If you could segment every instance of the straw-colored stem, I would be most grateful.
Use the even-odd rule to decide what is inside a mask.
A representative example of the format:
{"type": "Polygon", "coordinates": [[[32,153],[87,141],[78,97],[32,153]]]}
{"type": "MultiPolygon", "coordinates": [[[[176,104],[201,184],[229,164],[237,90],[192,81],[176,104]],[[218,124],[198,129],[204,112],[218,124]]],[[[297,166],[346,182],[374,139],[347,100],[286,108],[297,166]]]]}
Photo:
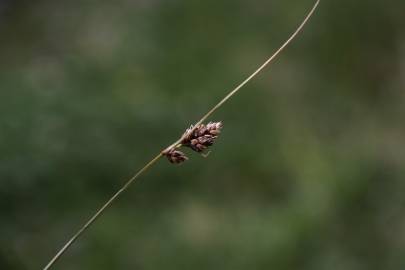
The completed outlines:
{"type": "MultiPolygon", "coordinates": [[[[307,15],[302,22],[294,32],[282,45],[278,50],[274,53],[258,68],[254,72],[235,88],[232,90],[219,102],[209,111],[194,125],[194,129],[198,127],[201,124],[218,109],[227,101],[234,95],[245,85],[251,80],[267,66],[278,56],[297,35],[303,28],[307,22],[313,14],[319,4],[320,0],[317,0],[313,7],[307,15]]],[[[166,151],[171,148],[177,145],[181,142],[183,138],[180,139],[168,147],[166,151]]]]}
{"type": "MultiPolygon", "coordinates": [[[[81,227],[47,264],[42,270],[49,270],[54,264],[64,253],[77,239],[81,235],[95,222],[97,218],[101,216],[108,207],[134,182],[137,178],[154,164],[163,156],[165,152],[173,148],[177,148],[181,146],[182,136],[179,140],[173,143],[149,162],[124,184],[122,188],[117,191],[89,220],[81,227]]],[[[314,12],[321,0],[317,0],[313,7],[305,18],[292,35],[284,42],[282,46],[244,81],[231,91],[217,104],[200,119],[194,126],[194,128],[201,124],[245,85],[259,73],[277,57],[283,50],[296,36],[300,32],[314,12]]]]}
{"type": "Polygon", "coordinates": [[[63,254],[75,241],[81,234],[85,232],[108,207],[136,180],[140,175],[148,169],[162,157],[162,154],[159,154],[148,163],[141,169],[130,179],[126,182],[124,186],[115,193],[96,213],[76,232],[70,239],[58,252],[49,262],[43,269],[46,270],[50,268],[63,254]]]}

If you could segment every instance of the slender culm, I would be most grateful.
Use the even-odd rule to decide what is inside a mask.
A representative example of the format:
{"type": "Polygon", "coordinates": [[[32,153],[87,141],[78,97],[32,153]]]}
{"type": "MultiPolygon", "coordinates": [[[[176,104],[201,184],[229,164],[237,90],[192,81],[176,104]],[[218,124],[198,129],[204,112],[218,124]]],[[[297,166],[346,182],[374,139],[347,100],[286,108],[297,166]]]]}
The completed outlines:
{"type": "Polygon", "coordinates": [[[222,127],[222,122],[203,124],[211,115],[244,86],[258,74],[276,58],[284,49],[297,35],[303,28],[316,9],[320,1],[321,0],[317,0],[312,8],[302,22],[289,38],[277,49],[275,53],[271,56],[249,76],[245,80],[232,90],[210,110],[195,124],[188,129],[179,139],[157,155],[145,165],[131,178],[98,210],[90,218],[64,245],[52,258],[43,269],[46,270],[50,269],[55,263],[78,238],[80,236],[97,220],[114,201],[118,199],[121,194],[143,173],[154,165],[161,157],[166,156],[171,163],[178,164],[183,162],[188,159],[183,152],[182,152],[177,149],[183,146],[188,147],[199,153],[206,151],[214,142],[217,138],[222,127]]]}

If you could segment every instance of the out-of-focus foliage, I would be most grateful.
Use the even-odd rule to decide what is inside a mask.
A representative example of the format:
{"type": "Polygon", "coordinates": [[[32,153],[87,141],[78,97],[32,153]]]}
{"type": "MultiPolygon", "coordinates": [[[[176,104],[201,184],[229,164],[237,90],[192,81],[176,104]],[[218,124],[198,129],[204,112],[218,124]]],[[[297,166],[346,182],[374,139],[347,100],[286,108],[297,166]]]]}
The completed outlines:
{"type": "MultiPolygon", "coordinates": [[[[124,195],[58,263],[55,269],[354,269],[405,269],[405,62],[404,1],[351,0],[323,1],[305,30],[275,63],[215,114],[212,120],[222,120],[225,124],[224,131],[207,160],[189,152],[192,160],[177,168],[163,159],[124,195]]],[[[141,166],[163,148],[173,141],[229,90],[249,74],[284,41],[302,19],[313,3],[299,0],[203,1],[192,0],[40,1],[2,0],[0,7],[0,269],[40,269],[79,226],[141,166]]]]}

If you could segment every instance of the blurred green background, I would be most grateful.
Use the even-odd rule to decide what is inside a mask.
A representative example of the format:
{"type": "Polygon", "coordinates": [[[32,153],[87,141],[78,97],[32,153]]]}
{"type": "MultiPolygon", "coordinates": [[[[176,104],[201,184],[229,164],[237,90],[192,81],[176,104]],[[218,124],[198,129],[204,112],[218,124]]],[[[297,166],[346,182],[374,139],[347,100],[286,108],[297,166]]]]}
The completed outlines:
{"type": "MultiPolygon", "coordinates": [[[[182,166],[173,166],[163,159],[147,173],[63,256],[54,269],[354,269],[405,269],[405,13],[405,0],[324,1],[304,31],[270,68],[265,71],[215,114],[210,120],[222,120],[226,127],[207,160],[188,151],[191,160],[182,166]]],[[[0,269],[41,269],[75,231],[138,169],[163,148],[171,143],[232,88],[244,79],[284,41],[301,21],[314,2],[298,0],[205,1],[187,0],[123,0],[35,1],[1,0],[0,9],[0,269]]]]}

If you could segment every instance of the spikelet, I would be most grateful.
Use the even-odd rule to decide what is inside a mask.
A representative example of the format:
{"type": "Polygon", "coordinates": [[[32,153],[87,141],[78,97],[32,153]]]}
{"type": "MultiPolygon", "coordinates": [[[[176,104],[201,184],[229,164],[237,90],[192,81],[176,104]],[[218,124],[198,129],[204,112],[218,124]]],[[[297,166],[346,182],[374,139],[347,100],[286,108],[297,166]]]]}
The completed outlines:
{"type": "Polygon", "coordinates": [[[205,151],[208,147],[212,145],[218,137],[220,133],[223,126],[221,122],[211,122],[206,125],[201,124],[196,127],[192,126],[188,129],[186,131],[183,136],[183,140],[181,142],[182,145],[189,147],[193,150],[200,153],[205,151]]]}
{"type": "Polygon", "coordinates": [[[188,160],[188,157],[182,152],[173,148],[163,153],[168,159],[170,163],[177,164],[183,163],[184,161],[188,160]]]}
{"type": "Polygon", "coordinates": [[[176,164],[180,164],[188,160],[188,157],[182,152],[176,149],[183,146],[188,147],[197,152],[205,156],[204,151],[214,144],[220,133],[223,126],[221,122],[211,122],[206,125],[200,124],[197,126],[192,126],[186,130],[181,139],[180,144],[174,145],[167,149],[162,152],[162,155],[166,156],[170,163],[176,164]]]}

